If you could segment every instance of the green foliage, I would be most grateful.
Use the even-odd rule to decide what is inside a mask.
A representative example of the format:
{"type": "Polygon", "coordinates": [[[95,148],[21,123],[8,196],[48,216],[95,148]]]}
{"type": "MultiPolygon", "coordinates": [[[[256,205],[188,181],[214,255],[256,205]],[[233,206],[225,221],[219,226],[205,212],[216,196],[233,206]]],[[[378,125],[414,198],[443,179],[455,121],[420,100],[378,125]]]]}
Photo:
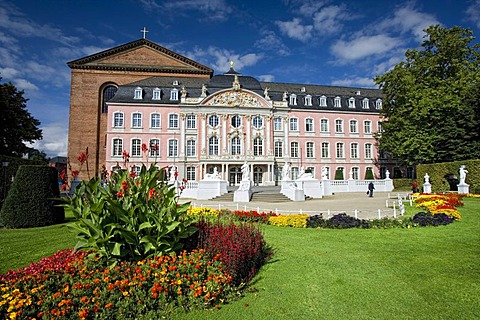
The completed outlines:
{"type": "Polygon", "coordinates": [[[339,169],[336,169],[335,174],[335,179],[333,180],[344,180],[344,178],[343,171],[339,169]]]}
{"type": "Polygon", "coordinates": [[[10,82],[5,84],[0,84],[0,110],[3,110],[0,114],[0,155],[21,156],[31,149],[25,145],[26,141],[31,143],[42,138],[42,131],[38,127],[41,122],[30,115],[26,108],[26,104],[28,100],[23,97],[24,91],[18,91],[16,87],[10,82]]]}
{"type": "Polygon", "coordinates": [[[369,167],[368,167],[365,173],[365,180],[373,180],[374,178],[373,170],[369,167]]]}
{"type": "Polygon", "coordinates": [[[468,172],[466,179],[466,183],[470,185],[470,193],[480,193],[480,160],[467,160],[463,161],[459,161],[430,164],[422,164],[417,166],[416,168],[420,186],[422,185],[425,174],[428,173],[432,187],[432,192],[445,192],[450,190],[449,182],[445,179],[445,175],[450,174],[455,174],[458,178],[459,174],[459,169],[461,165],[465,165],[468,172]]]}
{"type": "Polygon", "coordinates": [[[474,39],[472,31],[458,27],[446,28],[436,25],[425,30],[427,35],[422,45],[423,50],[408,50],[405,54],[406,59],[389,71],[375,80],[385,94],[381,115],[386,118],[382,126],[383,131],[378,137],[381,150],[388,152],[410,164],[432,163],[455,160],[464,160],[480,157],[480,88],[478,84],[480,80],[480,55],[477,44],[473,46],[469,43],[474,39]]]}
{"type": "Polygon", "coordinates": [[[82,181],[75,190],[72,199],[65,200],[64,206],[69,209],[78,220],[68,226],[76,233],[78,241],[75,248],[92,249],[96,251],[110,262],[121,260],[139,260],[153,256],[161,255],[181,249],[183,240],[195,232],[197,228],[190,226],[191,221],[186,212],[190,204],[177,205],[177,199],[176,190],[158,179],[164,176],[163,169],[159,169],[152,165],[148,170],[143,165],[139,177],[131,177],[127,171],[112,174],[111,181],[107,188],[101,186],[101,180],[95,177],[88,181],[82,181]]]}
{"type": "Polygon", "coordinates": [[[3,206],[0,212],[0,224],[10,228],[23,228],[45,226],[62,222],[65,216],[62,208],[56,206],[56,202],[55,198],[59,198],[59,191],[57,179],[58,173],[56,169],[48,166],[20,166],[18,170],[14,181],[3,206]]]}

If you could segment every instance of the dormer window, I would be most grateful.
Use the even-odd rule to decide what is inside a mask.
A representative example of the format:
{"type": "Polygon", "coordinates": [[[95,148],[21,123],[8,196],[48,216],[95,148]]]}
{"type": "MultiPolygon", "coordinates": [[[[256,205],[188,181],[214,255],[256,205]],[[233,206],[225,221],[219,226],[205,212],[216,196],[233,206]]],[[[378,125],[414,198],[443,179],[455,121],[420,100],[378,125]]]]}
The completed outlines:
{"type": "Polygon", "coordinates": [[[355,108],[355,100],[352,96],[348,101],[349,108],[355,108]]]}
{"type": "Polygon", "coordinates": [[[376,109],[382,109],[382,99],[377,99],[376,102],[376,109]]]}
{"type": "Polygon", "coordinates": [[[362,101],[362,108],[364,109],[368,109],[369,107],[369,100],[368,98],[364,98],[362,101]]]}
{"type": "Polygon", "coordinates": [[[337,96],[336,98],[335,96],[334,103],[334,107],[340,108],[341,106],[341,98],[337,96]]]}
{"type": "Polygon", "coordinates": [[[161,98],[161,90],[159,88],[155,88],[154,90],[153,88],[153,92],[152,99],[155,100],[160,100],[161,98]]]}
{"type": "Polygon", "coordinates": [[[141,87],[137,87],[136,89],[135,87],[134,95],[134,99],[142,99],[142,89],[141,87]]]}
{"type": "Polygon", "coordinates": [[[178,99],[178,89],[172,89],[170,93],[170,100],[175,101],[179,100],[178,99]]]}
{"type": "Polygon", "coordinates": [[[306,92],[306,88],[305,87],[301,87],[301,92],[306,92]]]}
{"type": "Polygon", "coordinates": [[[179,85],[179,82],[176,80],[174,80],[172,84],[175,86],[179,85]]]}
{"type": "Polygon", "coordinates": [[[290,105],[297,105],[297,95],[293,94],[291,94],[289,98],[290,100],[290,105]]]}
{"type": "Polygon", "coordinates": [[[307,95],[306,97],[305,95],[305,105],[308,106],[312,106],[312,97],[311,95],[307,95]]]}
{"type": "Polygon", "coordinates": [[[322,95],[319,99],[319,105],[322,107],[326,107],[327,105],[327,100],[326,96],[322,95]]]}

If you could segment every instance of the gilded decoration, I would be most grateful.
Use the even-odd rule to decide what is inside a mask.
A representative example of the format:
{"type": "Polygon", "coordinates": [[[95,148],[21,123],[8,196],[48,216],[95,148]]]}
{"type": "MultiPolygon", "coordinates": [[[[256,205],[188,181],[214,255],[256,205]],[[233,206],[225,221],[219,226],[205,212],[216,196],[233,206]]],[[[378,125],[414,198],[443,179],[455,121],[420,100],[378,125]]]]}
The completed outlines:
{"type": "Polygon", "coordinates": [[[205,104],[210,105],[215,105],[228,106],[235,107],[233,106],[250,107],[260,107],[262,106],[258,99],[252,95],[248,93],[242,92],[235,92],[229,91],[231,92],[225,92],[218,95],[214,97],[205,104]]]}

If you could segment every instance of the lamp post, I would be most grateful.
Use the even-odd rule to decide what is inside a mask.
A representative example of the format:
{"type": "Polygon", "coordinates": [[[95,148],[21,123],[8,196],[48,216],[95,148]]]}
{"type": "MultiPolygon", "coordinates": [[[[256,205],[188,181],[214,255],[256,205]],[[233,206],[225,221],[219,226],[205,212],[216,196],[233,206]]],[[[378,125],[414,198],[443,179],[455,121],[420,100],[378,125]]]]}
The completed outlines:
{"type": "Polygon", "coordinates": [[[2,165],[4,173],[3,190],[3,199],[5,199],[7,194],[7,169],[9,165],[9,161],[2,161],[2,165]]]}

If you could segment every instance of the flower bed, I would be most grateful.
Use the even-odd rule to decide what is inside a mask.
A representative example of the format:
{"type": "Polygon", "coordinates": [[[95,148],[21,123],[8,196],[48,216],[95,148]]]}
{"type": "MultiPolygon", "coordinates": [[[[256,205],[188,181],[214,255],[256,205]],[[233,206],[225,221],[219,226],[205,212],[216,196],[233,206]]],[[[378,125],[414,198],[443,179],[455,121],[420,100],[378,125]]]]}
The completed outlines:
{"type": "Polygon", "coordinates": [[[444,214],[450,218],[458,220],[462,218],[456,207],[463,206],[462,198],[463,196],[458,194],[452,193],[446,194],[421,194],[417,197],[414,200],[417,206],[417,207],[426,209],[429,213],[433,215],[444,214]]]}

